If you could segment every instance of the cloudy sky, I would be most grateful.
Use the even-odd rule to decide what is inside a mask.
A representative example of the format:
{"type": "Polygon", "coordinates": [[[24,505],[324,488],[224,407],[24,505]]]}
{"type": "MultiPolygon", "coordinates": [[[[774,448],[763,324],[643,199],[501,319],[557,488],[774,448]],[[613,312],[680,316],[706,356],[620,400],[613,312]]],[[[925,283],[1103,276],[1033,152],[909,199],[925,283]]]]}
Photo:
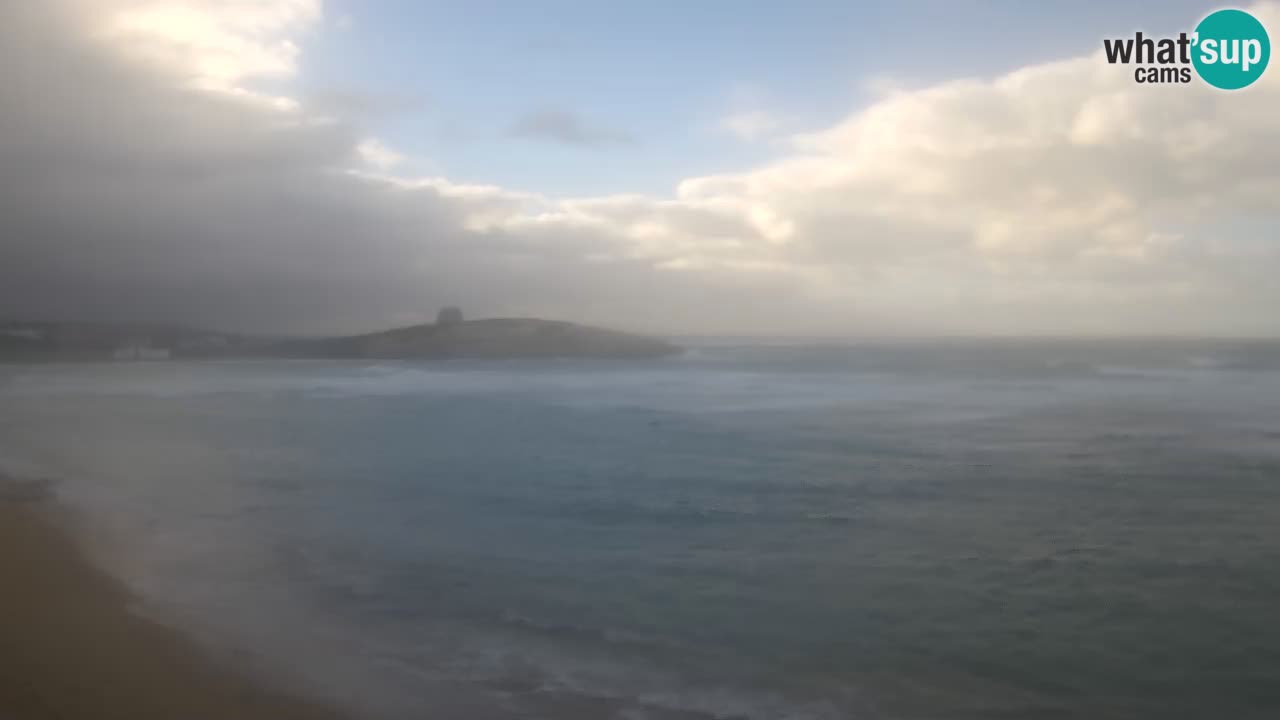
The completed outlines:
{"type": "MultiPolygon", "coordinates": [[[[1102,38],[1190,30],[1215,4],[1202,3],[883,2],[427,2],[400,0],[51,0],[0,3],[0,317],[185,323],[231,330],[315,332],[366,330],[429,319],[440,304],[458,303],[471,315],[538,315],[654,332],[847,336],[955,334],[1280,334],[1280,69],[1243,91],[1222,93],[1201,84],[1144,87],[1100,56],[1102,38]]],[[[1277,35],[1280,3],[1248,6],[1277,35]]]]}

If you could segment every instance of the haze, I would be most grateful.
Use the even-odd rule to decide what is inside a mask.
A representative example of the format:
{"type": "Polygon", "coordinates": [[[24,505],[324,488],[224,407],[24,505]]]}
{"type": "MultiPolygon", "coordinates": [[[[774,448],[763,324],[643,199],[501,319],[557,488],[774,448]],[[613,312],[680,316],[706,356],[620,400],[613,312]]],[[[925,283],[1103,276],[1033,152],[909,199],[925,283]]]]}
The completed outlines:
{"type": "MultiPolygon", "coordinates": [[[[217,1],[60,0],[3,3],[0,25],[0,317],[23,319],[177,323],[236,331],[347,332],[424,321],[442,304],[461,304],[470,316],[543,316],[654,332],[794,335],[1081,334],[1276,335],[1279,329],[1280,70],[1272,69],[1247,91],[1219,92],[1199,84],[1147,88],[1101,58],[1102,36],[1189,29],[1211,6],[1098,4],[1046,9],[994,3],[961,12],[936,2],[892,6],[803,3],[759,11],[724,2],[690,10],[676,3],[610,9],[611,3],[553,4],[534,25],[503,4],[470,9],[311,0],[217,1]]],[[[1248,7],[1270,28],[1280,28],[1280,4],[1248,7]]]]}

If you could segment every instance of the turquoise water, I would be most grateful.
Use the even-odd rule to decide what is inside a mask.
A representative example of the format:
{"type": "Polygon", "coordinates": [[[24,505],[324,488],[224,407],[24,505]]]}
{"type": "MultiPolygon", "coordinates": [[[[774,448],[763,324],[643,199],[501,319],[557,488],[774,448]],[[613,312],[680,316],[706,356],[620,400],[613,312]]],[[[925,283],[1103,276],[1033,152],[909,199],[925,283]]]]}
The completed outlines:
{"type": "Polygon", "coordinates": [[[703,342],[681,358],[640,363],[561,362],[401,364],[298,362],[84,365],[0,368],[0,463],[12,474],[53,476],[60,499],[81,511],[100,557],[138,591],[146,611],[178,624],[252,668],[380,718],[1077,718],[1277,717],[1280,700],[1280,350],[1270,345],[1215,343],[906,343],[854,346],[753,345],[703,342]]]}

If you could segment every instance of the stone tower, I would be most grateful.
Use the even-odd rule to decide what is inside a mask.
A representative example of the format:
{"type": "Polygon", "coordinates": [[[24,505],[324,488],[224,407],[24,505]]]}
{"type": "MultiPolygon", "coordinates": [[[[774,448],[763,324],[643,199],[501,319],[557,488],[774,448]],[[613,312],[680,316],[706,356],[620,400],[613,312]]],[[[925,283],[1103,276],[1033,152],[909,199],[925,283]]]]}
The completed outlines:
{"type": "Polygon", "coordinates": [[[461,309],[455,306],[448,306],[443,308],[438,312],[436,322],[438,326],[449,326],[459,324],[463,322],[463,315],[461,309]]]}

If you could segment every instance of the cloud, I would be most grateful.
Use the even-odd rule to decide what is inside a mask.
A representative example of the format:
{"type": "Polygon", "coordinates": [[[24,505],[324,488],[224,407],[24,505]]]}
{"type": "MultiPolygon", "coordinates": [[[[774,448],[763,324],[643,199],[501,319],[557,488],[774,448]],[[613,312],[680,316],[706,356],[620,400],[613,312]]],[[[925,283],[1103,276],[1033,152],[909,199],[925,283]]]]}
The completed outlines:
{"type": "MultiPolygon", "coordinates": [[[[117,21],[154,3],[62,0],[0,6],[0,218],[0,306],[11,316],[174,322],[247,330],[311,332],[367,329],[429,317],[440,304],[459,303],[471,314],[536,314],[649,329],[703,332],[870,333],[973,332],[1076,333],[1277,333],[1280,189],[1280,74],[1269,71],[1255,87],[1233,94],[1192,86],[1143,87],[1096,55],[1025,67],[996,78],[958,80],[912,90],[891,90],[830,126],[786,138],[775,159],[756,168],[684,179],[669,196],[546,197],[534,191],[396,175],[396,155],[358,126],[299,100],[262,95],[252,81],[294,71],[298,33],[312,32],[320,8],[297,1],[169,3],[183,20],[117,21]],[[242,59],[226,60],[232,47],[257,47],[242,59]]],[[[544,113],[522,126],[535,137],[592,146],[621,140],[564,114],[544,113]]],[[[1266,24],[1280,28],[1275,3],[1255,8],[1266,24]]]]}
{"type": "Polygon", "coordinates": [[[356,147],[356,151],[363,163],[379,171],[387,171],[401,164],[406,160],[405,156],[393,150],[375,138],[367,138],[359,143],[356,147]]]}
{"type": "Polygon", "coordinates": [[[99,6],[110,9],[98,31],[125,51],[159,66],[178,69],[197,85],[214,88],[230,88],[248,78],[293,75],[300,49],[293,38],[299,31],[318,22],[322,14],[319,0],[224,0],[220,2],[205,0],[128,0],[123,2],[102,2],[99,6]]]}
{"type": "Polygon", "coordinates": [[[508,128],[507,134],[511,137],[533,140],[548,141],[566,145],[588,147],[603,147],[635,144],[635,139],[627,133],[591,125],[574,113],[560,110],[540,110],[521,117],[508,128]]]}
{"type": "Polygon", "coordinates": [[[744,141],[754,141],[770,135],[779,129],[782,123],[776,115],[767,111],[756,110],[731,114],[721,121],[721,127],[733,135],[744,141]]]}
{"type": "Polygon", "coordinates": [[[628,326],[663,327],[673,305],[730,308],[738,283],[700,282],[663,273],[616,246],[626,238],[550,221],[540,228],[531,218],[556,203],[533,194],[435,179],[385,177],[382,170],[352,168],[366,135],[357,127],[260,100],[250,87],[235,84],[216,89],[192,86],[176,68],[163,67],[100,35],[115,8],[98,1],[92,14],[74,2],[0,5],[0,63],[10,70],[0,80],[0,245],[0,307],[11,317],[178,323],[253,331],[326,332],[368,329],[430,318],[441,304],[458,303],[474,315],[535,314],[628,326]]]}
{"type": "Polygon", "coordinates": [[[858,259],[874,262],[939,250],[963,251],[975,260],[1056,264],[1060,269],[1098,257],[1127,258],[1138,263],[1161,251],[1149,239],[1170,227],[1186,227],[1262,208],[1271,192],[1277,189],[1275,127],[1259,120],[1278,106],[1277,77],[1271,76],[1247,93],[1228,95],[1197,85],[1174,89],[1137,86],[1128,74],[1093,56],[1025,68],[990,81],[963,80],[887,97],[830,128],[793,138],[794,155],[748,173],[688,180],[680,186],[682,198],[734,197],[768,209],[794,223],[796,242],[862,245],[858,259]],[[884,225],[895,232],[857,232],[884,225]]]}

